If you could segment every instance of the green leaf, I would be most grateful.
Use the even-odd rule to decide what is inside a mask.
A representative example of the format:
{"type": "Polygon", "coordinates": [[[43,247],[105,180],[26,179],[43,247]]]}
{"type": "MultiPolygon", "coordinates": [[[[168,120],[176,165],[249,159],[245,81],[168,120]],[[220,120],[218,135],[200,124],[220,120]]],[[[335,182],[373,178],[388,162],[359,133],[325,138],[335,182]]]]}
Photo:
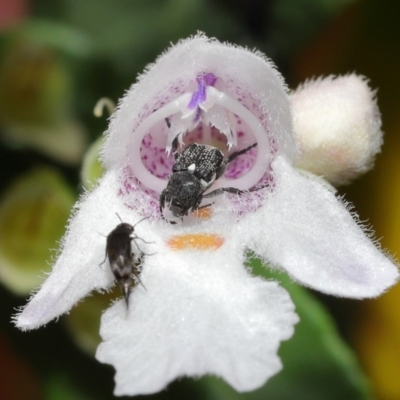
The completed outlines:
{"type": "Polygon", "coordinates": [[[45,400],[94,400],[94,398],[79,391],[68,378],[62,375],[55,375],[48,378],[46,382],[45,393],[45,400]]]}
{"type": "Polygon", "coordinates": [[[17,124],[30,125],[45,125],[63,118],[68,114],[71,93],[71,75],[69,70],[56,53],[50,49],[34,42],[29,38],[21,37],[10,42],[6,50],[1,54],[0,65],[0,118],[3,125],[17,124]]]}
{"type": "Polygon", "coordinates": [[[47,48],[63,54],[67,56],[85,59],[89,57],[93,51],[92,44],[89,38],[83,31],[61,21],[39,19],[34,17],[29,18],[21,23],[13,25],[7,29],[3,31],[0,37],[1,40],[27,40],[41,47],[47,48]]]}
{"type": "MultiPolygon", "coordinates": [[[[121,297],[119,289],[114,286],[112,290],[108,292],[94,292],[82,302],[78,303],[64,318],[68,331],[75,342],[81,349],[90,355],[94,355],[97,347],[101,342],[100,332],[99,334],[101,316],[104,311],[109,308],[113,301],[121,297]]],[[[106,264],[98,268],[110,268],[106,264]]]]}
{"type": "Polygon", "coordinates": [[[86,146],[86,133],[84,127],[73,117],[70,98],[72,94],[71,89],[71,76],[70,71],[57,54],[51,49],[38,44],[30,38],[22,38],[12,41],[1,55],[0,64],[0,122],[2,129],[1,135],[4,140],[14,147],[27,146],[32,147],[48,155],[65,164],[75,164],[79,163],[86,146]]]}
{"type": "Polygon", "coordinates": [[[262,266],[258,260],[253,260],[252,265],[254,272],[267,278],[277,280],[290,293],[301,321],[296,325],[294,337],[283,343],[279,352],[283,363],[283,370],[275,376],[262,388],[251,393],[239,394],[222,381],[216,378],[210,377],[204,378],[201,382],[209,400],[239,399],[252,400],[266,399],[281,400],[361,400],[372,399],[366,379],[361,371],[354,355],[339,336],[332,319],[322,305],[305,289],[291,282],[287,276],[276,272],[272,273],[262,266]]]}
{"type": "Polygon", "coordinates": [[[93,44],[94,52],[99,56],[105,57],[113,62],[122,73],[133,78],[132,72],[140,70],[170,43],[194,34],[199,30],[207,32],[209,36],[227,37],[230,33],[238,31],[238,24],[229,13],[221,12],[212,1],[198,0],[137,0],[133,1],[97,0],[63,0],[64,11],[63,18],[71,25],[83,31],[90,39],[93,44]]]}
{"type": "Polygon", "coordinates": [[[21,177],[11,186],[5,194],[0,204],[0,280],[11,290],[17,294],[26,294],[36,287],[43,281],[45,272],[49,272],[52,250],[58,247],[58,242],[64,233],[66,224],[72,207],[75,201],[75,195],[57,172],[49,168],[38,168],[21,177]]]}
{"type": "Polygon", "coordinates": [[[84,187],[89,191],[93,189],[96,185],[98,180],[102,177],[104,173],[104,169],[99,159],[100,151],[103,146],[105,141],[105,137],[101,135],[95,142],[91,144],[89,148],[85,154],[83,160],[81,172],[81,180],[84,187]]]}
{"type": "Polygon", "coordinates": [[[271,43],[272,48],[277,47],[281,53],[287,55],[292,53],[309,40],[314,35],[324,27],[328,21],[333,19],[341,9],[355,2],[355,0],[281,0],[272,3],[272,13],[271,22],[268,33],[268,39],[271,43]]]}
{"type": "Polygon", "coordinates": [[[87,137],[85,129],[81,123],[73,119],[68,119],[51,124],[38,126],[32,125],[13,124],[4,128],[2,137],[11,147],[31,147],[47,155],[60,163],[73,166],[81,162],[84,151],[87,145],[87,137]]]}

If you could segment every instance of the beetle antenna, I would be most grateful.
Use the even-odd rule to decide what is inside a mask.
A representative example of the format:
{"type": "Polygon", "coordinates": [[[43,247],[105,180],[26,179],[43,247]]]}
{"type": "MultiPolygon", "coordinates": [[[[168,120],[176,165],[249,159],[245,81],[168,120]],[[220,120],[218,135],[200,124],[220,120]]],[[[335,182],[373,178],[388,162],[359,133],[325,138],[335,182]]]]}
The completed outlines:
{"type": "Polygon", "coordinates": [[[140,240],[144,243],[149,244],[153,244],[156,242],[150,242],[146,241],[143,239],[135,235],[136,236],[131,239],[134,239],[136,242],[136,240],[140,240]]]}
{"type": "Polygon", "coordinates": [[[150,218],[150,216],[149,216],[142,218],[142,219],[135,223],[135,225],[133,225],[133,228],[137,227],[135,226],[137,225],[141,222],[145,220],[150,218]]]}
{"type": "Polygon", "coordinates": [[[115,213],[119,219],[122,224],[123,222],[121,218],[118,213],[115,213]]]}
{"type": "Polygon", "coordinates": [[[106,252],[104,260],[99,264],[99,268],[100,267],[106,262],[107,256],[107,252],[106,252]]]}

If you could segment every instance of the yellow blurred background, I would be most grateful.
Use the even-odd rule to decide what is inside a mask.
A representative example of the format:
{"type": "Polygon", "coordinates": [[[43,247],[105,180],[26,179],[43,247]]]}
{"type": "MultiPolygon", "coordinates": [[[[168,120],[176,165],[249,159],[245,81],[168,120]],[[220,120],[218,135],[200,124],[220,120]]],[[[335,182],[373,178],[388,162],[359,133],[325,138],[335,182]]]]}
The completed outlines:
{"type": "MultiPolygon", "coordinates": [[[[375,168],[350,186],[341,189],[347,200],[352,201],[361,218],[373,227],[383,248],[398,259],[400,252],[400,65],[400,2],[391,0],[366,0],[357,2],[346,8],[308,44],[299,50],[291,61],[290,70],[292,82],[300,82],[313,76],[355,72],[366,76],[369,80],[371,87],[377,89],[378,103],[382,114],[383,128],[385,134],[382,154],[377,157],[375,168]]],[[[353,343],[368,374],[379,400],[400,400],[400,284],[378,299],[361,302],[357,308],[357,316],[352,323],[352,337],[353,343]]]]}

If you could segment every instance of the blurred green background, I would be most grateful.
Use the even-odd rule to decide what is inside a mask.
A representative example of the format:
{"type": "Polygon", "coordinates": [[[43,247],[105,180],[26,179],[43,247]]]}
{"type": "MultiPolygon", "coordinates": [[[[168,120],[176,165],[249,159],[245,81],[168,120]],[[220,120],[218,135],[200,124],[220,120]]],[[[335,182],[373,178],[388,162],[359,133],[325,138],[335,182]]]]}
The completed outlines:
{"type": "MultiPolygon", "coordinates": [[[[73,204],[85,188],[90,189],[100,168],[92,162],[102,133],[107,127],[107,111],[102,118],[94,118],[93,109],[98,99],[105,96],[116,101],[135,80],[138,73],[171,43],[200,31],[212,36],[262,51],[275,61],[292,89],[304,80],[318,75],[341,74],[354,71],[369,77],[372,88],[377,88],[386,141],[374,170],[339,192],[353,202],[362,220],[366,220],[374,227],[383,247],[396,256],[400,248],[400,67],[400,2],[392,0],[26,0],[0,0],[0,322],[0,398],[10,400],[94,400],[113,399],[113,368],[99,363],[92,357],[98,341],[99,317],[117,294],[93,296],[73,309],[71,313],[37,331],[23,333],[14,328],[9,319],[16,309],[24,305],[31,291],[38,286],[49,270],[73,204]]],[[[350,400],[365,399],[400,400],[400,314],[397,306],[400,302],[400,286],[396,287],[377,300],[358,302],[312,293],[289,282],[284,275],[274,276],[289,290],[301,319],[294,337],[280,348],[284,369],[263,388],[248,394],[237,394],[220,380],[208,377],[198,380],[182,379],[151,399],[350,400]]],[[[272,276],[254,260],[252,264],[254,272],[267,277],[272,276]]]]}

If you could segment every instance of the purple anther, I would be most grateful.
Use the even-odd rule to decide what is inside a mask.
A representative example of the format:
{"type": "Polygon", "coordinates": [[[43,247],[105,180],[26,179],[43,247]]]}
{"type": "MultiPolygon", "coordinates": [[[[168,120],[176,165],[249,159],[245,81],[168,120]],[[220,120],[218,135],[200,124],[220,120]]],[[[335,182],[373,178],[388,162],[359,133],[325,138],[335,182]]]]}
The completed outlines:
{"type": "Polygon", "coordinates": [[[201,103],[205,101],[206,97],[206,87],[203,83],[199,83],[198,86],[197,90],[194,92],[188,105],[188,108],[191,110],[195,109],[201,103]]]}
{"type": "Polygon", "coordinates": [[[217,78],[214,74],[210,73],[201,73],[197,76],[196,80],[198,83],[199,84],[203,83],[206,86],[213,86],[215,83],[217,79],[217,78]]]}
{"type": "MultiPolygon", "coordinates": [[[[188,105],[188,107],[191,111],[197,107],[206,100],[206,87],[214,85],[217,79],[214,74],[210,73],[201,73],[197,75],[196,79],[198,86],[197,90],[194,92],[188,105]]],[[[195,119],[197,122],[202,113],[197,110],[195,119]]]]}

